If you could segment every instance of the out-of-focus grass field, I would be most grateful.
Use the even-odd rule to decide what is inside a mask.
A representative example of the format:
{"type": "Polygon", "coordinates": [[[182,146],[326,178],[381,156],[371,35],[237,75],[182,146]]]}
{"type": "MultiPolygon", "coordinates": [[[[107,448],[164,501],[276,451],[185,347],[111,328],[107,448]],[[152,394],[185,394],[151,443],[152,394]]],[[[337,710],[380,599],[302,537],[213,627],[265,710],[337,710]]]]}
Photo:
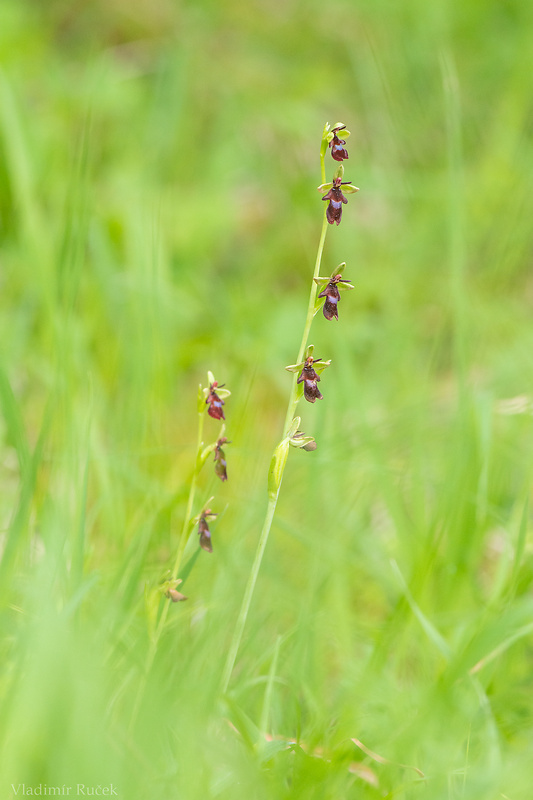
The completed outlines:
{"type": "MultiPolygon", "coordinates": [[[[3,0],[0,5],[0,523],[3,555],[0,567],[0,798],[10,798],[36,787],[115,787],[121,799],[232,800],[531,799],[533,629],[531,484],[533,441],[533,278],[533,5],[522,0],[238,2],[3,0]],[[322,217],[318,151],[324,123],[339,120],[352,130],[344,176],[361,188],[327,238],[322,275],[344,260],[357,289],[342,296],[339,324],[316,317],[311,336],[317,355],[334,361],[322,378],[323,401],[300,408],[303,429],[319,440],[316,453],[291,452],[268,547],[227,697],[219,696],[220,677],[264,516],[268,462],[282,429],[291,377],[284,369],[297,355],[322,217]],[[209,368],[233,393],[226,403],[229,483],[222,485],[209,465],[203,470],[194,514],[214,494],[213,554],[200,553],[186,583],[187,603],[174,604],[152,668],[145,677],[150,634],[144,587],[156,587],[171,567],[183,518],[196,448],[196,393],[209,368]],[[351,743],[354,737],[383,759],[379,761],[351,743]]],[[[216,437],[219,427],[206,419],[206,442],[216,437]]]]}

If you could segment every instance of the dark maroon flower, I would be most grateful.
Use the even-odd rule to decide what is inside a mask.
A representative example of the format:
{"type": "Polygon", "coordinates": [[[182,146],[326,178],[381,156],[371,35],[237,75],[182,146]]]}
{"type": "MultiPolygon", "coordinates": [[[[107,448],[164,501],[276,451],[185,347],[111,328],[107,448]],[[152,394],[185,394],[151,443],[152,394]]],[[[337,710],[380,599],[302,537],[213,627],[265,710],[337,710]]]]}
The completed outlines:
{"type": "Polygon", "coordinates": [[[342,216],[342,204],[347,204],[348,200],[344,195],[340,187],[346,184],[350,184],[349,180],[343,183],[340,177],[334,179],[333,185],[329,191],[322,198],[322,200],[329,200],[329,204],[326,211],[327,222],[332,225],[335,221],[338,226],[342,216]]]}
{"type": "Polygon", "coordinates": [[[224,412],[222,407],[225,403],[218,395],[215,389],[220,385],[216,381],[210,384],[208,396],[205,402],[209,404],[208,413],[212,418],[225,420],[224,412]]]}
{"type": "Polygon", "coordinates": [[[321,361],[321,359],[314,359],[310,355],[306,360],[303,368],[297,380],[297,384],[304,382],[304,396],[307,401],[314,403],[318,399],[322,399],[322,395],[319,390],[317,384],[321,379],[313,367],[314,362],[321,361]]]}
{"type": "Polygon", "coordinates": [[[340,131],[346,128],[346,126],[339,126],[339,127],[332,129],[333,134],[333,139],[329,142],[329,146],[331,149],[331,153],[334,160],[341,162],[349,158],[347,150],[342,146],[346,144],[346,141],[341,139],[337,136],[337,131],[340,131]]]}
{"type": "Polygon", "coordinates": [[[215,449],[215,472],[220,479],[224,482],[227,481],[227,472],[226,468],[227,466],[225,455],[221,445],[230,443],[226,437],[221,437],[217,442],[215,449]]]}
{"type": "Polygon", "coordinates": [[[209,508],[202,512],[198,525],[198,533],[200,538],[199,542],[201,548],[210,553],[213,551],[210,532],[208,524],[208,520],[210,521],[218,515],[212,512],[209,508]]]}
{"type": "Polygon", "coordinates": [[[320,298],[324,296],[325,300],[323,308],[323,313],[326,319],[330,320],[334,318],[338,319],[338,303],[340,300],[340,293],[337,284],[342,283],[349,284],[350,281],[343,279],[340,274],[332,276],[329,282],[325,288],[318,296],[320,298]]]}

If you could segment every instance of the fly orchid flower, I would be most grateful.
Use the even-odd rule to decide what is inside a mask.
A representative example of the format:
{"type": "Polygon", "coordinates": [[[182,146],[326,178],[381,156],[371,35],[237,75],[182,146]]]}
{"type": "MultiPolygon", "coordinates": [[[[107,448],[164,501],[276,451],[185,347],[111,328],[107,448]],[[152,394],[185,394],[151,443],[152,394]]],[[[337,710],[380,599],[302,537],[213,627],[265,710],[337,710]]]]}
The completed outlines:
{"type": "Polygon", "coordinates": [[[299,373],[297,380],[297,384],[303,383],[303,393],[306,400],[312,403],[323,397],[318,388],[317,383],[321,380],[319,374],[324,369],[330,365],[331,361],[325,361],[322,359],[313,359],[313,355],[314,345],[309,345],[306,351],[305,360],[299,364],[287,366],[288,371],[299,373]]]}
{"type": "Polygon", "coordinates": [[[329,202],[326,212],[326,217],[329,224],[336,223],[338,226],[342,217],[342,205],[348,202],[341,187],[344,187],[344,192],[349,193],[353,193],[359,191],[358,187],[355,187],[351,182],[342,180],[344,170],[342,164],[339,164],[332,182],[326,184],[322,184],[318,187],[318,191],[327,193],[323,195],[322,200],[328,200],[329,202]]]}
{"type": "Polygon", "coordinates": [[[223,398],[227,397],[232,393],[227,389],[223,388],[226,384],[221,384],[215,380],[213,375],[209,370],[208,377],[209,388],[205,388],[199,387],[198,404],[198,411],[200,412],[204,409],[206,404],[208,405],[208,414],[213,418],[219,420],[225,420],[223,407],[225,403],[223,398]]]}
{"type": "Polygon", "coordinates": [[[217,513],[212,512],[210,508],[206,508],[200,513],[198,521],[198,525],[199,543],[201,548],[210,553],[213,552],[210,529],[208,523],[216,519],[217,513]]]}
{"type": "Polygon", "coordinates": [[[227,481],[227,464],[224,452],[221,445],[232,443],[225,437],[223,435],[217,442],[215,448],[215,472],[222,482],[227,481]]]}
{"type": "Polygon", "coordinates": [[[338,320],[338,304],[340,301],[340,290],[351,289],[355,287],[349,280],[341,278],[345,265],[344,261],[332,274],[329,278],[318,277],[313,279],[321,290],[317,297],[315,312],[319,309],[322,304],[317,301],[321,298],[325,298],[323,305],[323,313],[325,318],[329,320],[334,318],[338,320]]]}
{"type": "Polygon", "coordinates": [[[339,125],[331,130],[333,137],[329,142],[329,146],[331,149],[331,154],[334,160],[341,162],[349,158],[347,150],[342,146],[346,144],[346,140],[340,139],[337,135],[337,131],[343,131],[342,135],[349,136],[349,131],[347,131],[345,125],[339,125]]]}

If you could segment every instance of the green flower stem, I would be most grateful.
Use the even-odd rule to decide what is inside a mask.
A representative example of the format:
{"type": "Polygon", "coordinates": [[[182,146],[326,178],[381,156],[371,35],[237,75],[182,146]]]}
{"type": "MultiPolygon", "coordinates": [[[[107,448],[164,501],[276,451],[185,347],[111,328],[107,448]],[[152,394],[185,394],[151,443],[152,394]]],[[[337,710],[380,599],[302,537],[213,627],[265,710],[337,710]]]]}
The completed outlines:
{"type": "MultiPolygon", "coordinates": [[[[269,486],[269,497],[266,514],[253,563],[228,653],[222,677],[221,686],[223,693],[227,691],[240,645],[260,568],[275,512],[285,466],[287,451],[283,446],[289,444],[283,438],[274,451],[271,467],[271,473],[276,472],[275,487],[269,486]],[[275,470],[275,463],[279,463],[279,469],[275,470]]],[[[322,256],[328,226],[325,208],[322,228],[311,286],[306,319],[301,344],[296,363],[302,363],[315,310],[316,295],[319,288],[313,279],[319,275],[322,256]]],[[[294,374],[291,392],[288,404],[283,433],[285,437],[293,418],[299,399],[298,395],[297,374],[294,374]]],[[[321,147],[321,167],[322,183],[325,183],[325,166],[324,162],[325,148],[321,147]]]]}
{"type": "Polygon", "coordinates": [[[257,548],[254,560],[247,584],[241,607],[226,660],[221,684],[222,692],[226,692],[231,676],[242,637],[261,564],[276,508],[279,491],[279,486],[276,495],[269,498],[266,515],[257,548]]]}

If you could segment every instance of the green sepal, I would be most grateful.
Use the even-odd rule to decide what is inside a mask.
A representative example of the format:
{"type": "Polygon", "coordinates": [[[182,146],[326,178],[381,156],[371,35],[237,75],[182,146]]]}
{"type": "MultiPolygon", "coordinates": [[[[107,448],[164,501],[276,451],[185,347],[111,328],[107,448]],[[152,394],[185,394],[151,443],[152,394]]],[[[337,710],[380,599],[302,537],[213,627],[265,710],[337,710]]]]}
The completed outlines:
{"type": "MultiPolygon", "coordinates": [[[[231,393],[231,391],[225,388],[217,387],[216,390],[217,395],[221,398],[228,397],[231,393]]],[[[207,375],[208,383],[208,387],[217,381],[216,380],[212,372],[208,370],[207,375]]],[[[209,392],[209,388],[207,388],[202,390],[206,398],[209,392]]]]}
{"type": "Polygon", "coordinates": [[[344,167],[342,163],[339,163],[336,168],[333,178],[334,181],[344,176],[344,167]]]}
{"type": "Polygon", "coordinates": [[[339,122],[330,128],[328,124],[327,129],[327,134],[325,128],[323,136],[325,136],[328,143],[331,142],[336,132],[339,138],[350,137],[350,131],[346,129],[343,124],[344,123],[339,122]],[[341,130],[334,131],[339,128],[341,128],[341,130]]]}
{"type": "MultiPolygon", "coordinates": [[[[330,277],[322,277],[320,276],[312,279],[317,283],[318,290],[317,290],[319,294],[330,282],[336,275],[341,275],[343,270],[345,266],[345,262],[344,264],[339,265],[339,268],[333,271],[330,277]]],[[[355,288],[351,281],[343,281],[335,283],[340,292],[344,289],[351,289],[355,288]]]]}
{"type": "Polygon", "coordinates": [[[314,363],[313,366],[314,370],[319,374],[325,369],[331,365],[331,359],[330,359],[326,361],[321,360],[314,363]]]}
{"type": "Polygon", "coordinates": [[[354,193],[360,191],[360,189],[352,184],[348,183],[349,184],[345,184],[341,187],[343,193],[354,193]]]}
{"type": "MultiPolygon", "coordinates": [[[[307,359],[313,356],[314,349],[314,345],[309,345],[306,350],[304,360],[298,364],[292,365],[285,367],[285,369],[291,372],[296,373],[301,371],[305,365],[307,359]]],[[[321,372],[331,364],[331,359],[327,360],[319,360],[314,363],[313,367],[317,373],[321,372]]],[[[303,386],[302,388],[302,394],[303,392],[303,386]]]]}
{"type": "Polygon", "coordinates": [[[290,372],[295,373],[299,372],[302,368],[302,364],[296,364],[294,365],[290,365],[285,367],[286,370],[290,372]]]}
{"type": "MultiPolygon", "coordinates": [[[[221,387],[216,387],[215,391],[219,398],[223,399],[231,395],[231,391],[225,388],[221,387]]],[[[203,388],[204,399],[204,403],[209,393],[209,388],[203,388]]]]}
{"type": "Polygon", "coordinates": [[[330,183],[321,184],[318,188],[317,186],[317,190],[323,194],[326,194],[332,187],[333,186],[333,182],[328,182],[330,183]]]}
{"type": "Polygon", "coordinates": [[[268,474],[268,491],[269,499],[276,500],[280,488],[284,470],[288,455],[289,449],[289,441],[286,437],[278,445],[274,451],[271,461],[268,474]]]}

